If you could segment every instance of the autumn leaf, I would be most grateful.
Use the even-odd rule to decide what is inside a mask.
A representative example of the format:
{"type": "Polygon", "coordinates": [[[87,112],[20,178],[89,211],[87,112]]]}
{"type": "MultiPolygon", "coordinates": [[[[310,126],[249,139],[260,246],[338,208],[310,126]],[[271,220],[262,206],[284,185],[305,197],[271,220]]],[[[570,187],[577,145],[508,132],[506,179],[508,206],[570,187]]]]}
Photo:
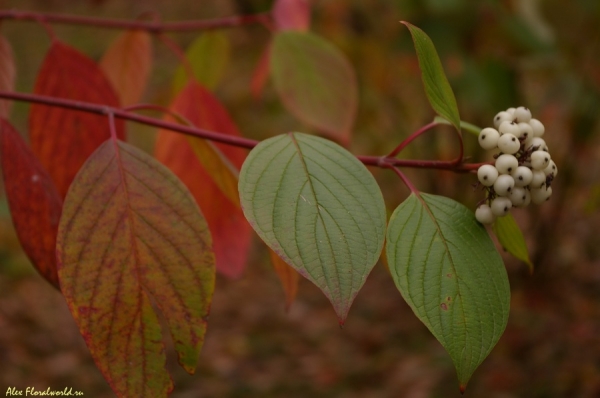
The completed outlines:
{"type": "Polygon", "coordinates": [[[49,175],[25,143],[17,131],[5,120],[0,120],[0,144],[1,162],[5,189],[15,230],[23,249],[41,275],[57,288],[59,287],[56,265],[55,251],[57,230],[62,208],[62,201],[49,175]]]}
{"type": "Polygon", "coordinates": [[[100,62],[100,67],[112,85],[119,97],[122,106],[128,106],[137,103],[142,96],[151,72],[152,62],[152,44],[150,35],[147,32],[139,30],[133,30],[122,33],[111,45],[104,54],[100,62]]]}
{"type": "Polygon", "coordinates": [[[258,99],[261,95],[270,73],[270,51],[271,45],[269,43],[262,53],[260,58],[256,66],[252,75],[251,83],[251,87],[250,87],[253,97],[258,99]]]}
{"type": "Polygon", "coordinates": [[[304,32],[309,30],[310,25],[310,5],[308,0],[277,0],[274,4],[272,14],[276,27],[280,30],[295,30],[304,32]]]}
{"type": "MultiPolygon", "coordinates": [[[[11,46],[7,39],[4,36],[0,35],[0,91],[14,91],[16,75],[16,68],[13,51],[11,46]]],[[[0,117],[5,118],[9,117],[12,101],[0,100],[0,117]]]]}
{"type": "MultiPolygon", "coordinates": [[[[238,205],[228,198],[232,192],[219,187],[215,179],[223,186],[221,173],[231,166],[238,171],[246,156],[246,150],[218,143],[212,144],[226,157],[227,163],[219,163],[216,158],[203,160],[213,163],[207,168],[194,152],[188,138],[180,134],[162,130],[158,134],[155,152],[156,158],[172,170],[189,188],[205,215],[213,237],[217,268],[219,272],[230,277],[239,277],[245,267],[251,236],[251,230],[238,205]],[[227,196],[224,192],[231,192],[227,196]]],[[[190,82],[181,92],[170,107],[172,111],[185,117],[195,126],[235,136],[241,135],[225,109],[212,94],[198,83],[190,82]]],[[[237,195],[237,186],[235,186],[235,195],[237,195]]]]}
{"type": "Polygon", "coordinates": [[[297,294],[298,289],[299,275],[294,268],[289,265],[271,249],[269,248],[271,262],[276,273],[282,285],[285,295],[285,306],[287,312],[290,308],[297,294]]]}
{"type": "MultiPolygon", "coordinates": [[[[104,116],[33,103],[29,117],[31,149],[49,173],[56,185],[60,196],[64,198],[71,182],[79,169],[96,148],[109,137],[108,124],[104,116]]],[[[120,103],[110,84],[94,62],[73,48],[55,40],[52,44],[43,62],[34,87],[34,94],[63,98],[117,107],[120,103]]],[[[120,120],[116,120],[117,135],[120,139],[124,136],[124,123],[120,120]]]]}
{"type": "Polygon", "coordinates": [[[214,288],[214,257],[211,247],[211,237],[205,220],[189,191],[170,171],[144,152],[118,140],[107,140],[89,158],[75,178],[66,198],[58,232],[57,247],[58,272],[64,296],[97,365],[118,397],[166,397],[173,385],[165,366],[166,361],[161,326],[153,305],[160,310],[169,328],[180,363],[189,373],[193,373],[204,338],[207,318],[214,288]]]}

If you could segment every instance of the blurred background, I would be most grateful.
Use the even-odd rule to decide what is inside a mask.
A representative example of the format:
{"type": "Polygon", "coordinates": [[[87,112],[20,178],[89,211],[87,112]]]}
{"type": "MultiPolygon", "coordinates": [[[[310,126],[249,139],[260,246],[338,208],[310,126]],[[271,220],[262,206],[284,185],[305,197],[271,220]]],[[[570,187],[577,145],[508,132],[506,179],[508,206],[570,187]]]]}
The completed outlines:
{"type": "MultiPolygon", "coordinates": [[[[432,120],[434,115],[426,100],[410,35],[398,21],[407,20],[425,30],[435,43],[456,96],[462,119],[483,127],[490,126],[495,113],[511,106],[527,106],[546,127],[545,139],[561,172],[553,183],[553,198],[542,206],[512,212],[525,234],[535,272],[531,276],[525,265],[503,253],[512,289],[511,311],[506,333],[470,380],[466,397],[600,397],[600,146],[600,3],[596,0],[313,0],[312,30],[341,48],[355,67],[360,86],[360,103],[351,150],[357,154],[385,154],[411,132],[432,120]]],[[[330,303],[316,287],[302,279],[297,300],[286,314],[283,291],[262,246],[257,244],[242,278],[233,281],[219,276],[205,343],[194,377],[182,372],[170,351],[169,364],[175,384],[174,397],[460,397],[452,362],[439,343],[415,317],[395,287],[384,265],[378,263],[355,301],[344,329],[340,329],[330,303]]],[[[0,388],[33,386],[39,389],[73,387],[89,397],[109,397],[113,394],[95,367],[61,296],[36,274],[20,248],[12,226],[5,197],[0,198],[0,388]]],[[[251,76],[271,33],[261,25],[226,30],[232,45],[231,60],[216,91],[246,137],[261,139],[287,131],[312,131],[285,111],[270,83],[259,101],[250,94],[251,76]]],[[[0,0],[0,8],[130,19],[151,11],[166,21],[200,19],[266,11],[271,8],[272,0],[85,0],[0,0]]],[[[2,21],[1,31],[12,44],[17,59],[17,91],[31,92],[35,77],[49,43],[45,30],[32,22],[2,21]]],[[[472,190],[475,176],[411,169],[407,173],[421,191],[447,195],[473,209],[481,194],[472,190]]],[[[97,60],[119,32],[89,27],[53,25],[58,37],[97,60]]],[[[168,105],[172,78],[178,62],[165,46],[155,41],[153,75],[143,101],[168,105]]],[[[440,127],[414,142],[401,156],[416,158],[454,158],[457,149],[450,129],[440,127]]],[[[392,173],[374,169],[390,213],[409,193],[392,173]]],[[[147,150],[152,150],[153,129],[130,125],[130,139],[147,150]]],[[[28,105],[14,104],[11,120],[22,132],[26,132],[28,105]]],[[[465,154],[475,161],[486,160],[473,135],[465,135],[465,154]]],[[[199,33],[181,33],[168,35],[185,48],[199,33]]]]}

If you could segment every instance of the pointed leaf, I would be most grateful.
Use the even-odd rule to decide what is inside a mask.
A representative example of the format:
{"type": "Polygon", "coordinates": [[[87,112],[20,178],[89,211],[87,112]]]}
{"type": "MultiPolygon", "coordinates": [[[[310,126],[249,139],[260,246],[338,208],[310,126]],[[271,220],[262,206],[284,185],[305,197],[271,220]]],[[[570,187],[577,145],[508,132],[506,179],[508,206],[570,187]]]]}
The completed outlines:
{"type": "Polygon", "coordinates": [[[119,95],[121,106],[129,106],[138,103],[143,94],[145,88],[151,71],[152,63],[152,44],[150,35],[146,31],[136,30],[132,30],[123,33],[115,39],[111,45],[104,54],[100,62],[100,67],[110,82],[115,91],[119,95]]]}
{"type": "MultiPolygon", "coordinates": [[[[246,157],[246,150],[218,143],[210,144],[220,151],[219,158],[207,158],[198,153],[202,158],[202,163],[192,149],[190,142],[199,141],[168,131],[160,131],[157,139],[155,153],[156,158],[172,170],[189,188],[204,213],[213,237],[215,255],[218,271],[230,277],[239,277],[244,270],[251,241],[251,229],[245,219],[239,206],[239,199],[236,182],[232,188],[231,182],[237,181],[237,171],[246,157]],[[238,196],[233,203],[232,195],[238,196]],[[226,161],[219,164],[219,159],[226,161]],[[228,192],[227,196],[222,192],[228,192]]],[[[191,81],[171,105],[171,110],[185,117],[195,126],[232,135],[241,136],[226,110],[211,93],[197,83],[191,81]]]]}
{"type": "Polygon", "coordinates": [[[4,186],[11,212],[13,223],[18,237],[25,252],[41,275],[57,288],[59,287],[56,265],[56,238],[62,206],[62,201],[49,175],[25,143],[17,131],[6,120],[0,120],[0,156],[4,181],[4,186]]]}
{"type": "Polygon", "coordinates": [[[261,95],[265,85],[270,73],[270,59],[271,43],[269,43],[264,50],[256,66],[252,76],[251,83],[251,92],[254,98],[258,99],[261,95]]]}
{"type": "Polygon", "coordinates": [[[530,272],[533,272],[534,268],[529,256],[527,246],[523,234],[520,229],[514,218],[511,214],[497,218],[493,226],[493,230],[502,246],[513,256],[527,264],[530,272]]]}
{"type": "Polygon", "coordinates": [[[449,353],[456,367],[461,388],[464,389],[473,372],[491,351],[505,329],[509,312],[510,291],[506,272],[502,260],[484,227],[476,221],[472,211],[451,199],[440,196],[413,193],[393,213],[388,225],[386,252],[392,276],[402,295],[417,316],[429,329],[449,353]]]}
{"type": "Polygon", "coordinates": [[[295,270],[276,254],[273,250],[269,249],[271,262],[281,282],[285,295],[286,300],[285,306],[287,312],[290,308],[297,294],[298,289],[299,275],[295,270]]]}
{"type": "Polygon", "coordinates": [[[307,0],[277,0],[273,6],[272,15],[277,29],[282,30],[294,30],[303,32],[308,31],[310,24],[310,5],[307,0]]]}
{"type": "MultiPolygon", "coordinates": [[[[31,149],[49,173],[56,185],[60,195],[63,199],[71,182],[79,169],[96,148],[110,137],[107,119],[103,116],[44,105],[32,104],[29,117],[31,149]]],[[[35,84],[34,93],[43,95],[82,101],[117,107],[119,102],[110,84],[93,61],[76,50],[56,40],[52,44],[44,60],[35,84]]],[[[124,123],[120,120],[116,120],[117,135],[121,139],[124,135],[124,123]]]]}
{"type": "MultiPolygon", "coordinates": [[[[16,76],[16,68],[13,51],[11,46],[7,39],[4,36],[0,35],[0,91],[14,92],[16,76]]],[[[8,118],[12,103],[11,101],[4,100],[0,100],[0,118],[8,118]]]]}
{"type": "Polygon", "coordinates": [[[122,397],[166,396],[173,386],[165,366],[165,355],[160,323],[152,305],[158,307],[166,321],[182,366],[193,374],[204,338],[206,322],[214,287],[214,258],[211,248],[211,237],[204,219],[188,190],[168,169],[140,150],[120,141],[107,140],[88,160],[77,175],[67,195],[58,233],[57,254],[60,281],[64,296],[97,365],[117,395],[122,397]]]}
{"type": "Polygon", "coordinates": [[[287,109],[302,121],[344,141],[348,139],[355,120],[358,102],[357,80],[353,68],[343,53],[335,47],[314,34],[292,31],[276,33],[273,41],[270,67],[275,87],[287,109]]]}
{"type": "MultiPolygon", "coordinates": [[[[229,62],[231,51],[231,46],[226,34],[220,31],[210,31],[202,34],[193,41],[186,51],[186,56],[192,67],[195,78],[204,86],[211,90],[217,87],[223,76],[229,62]]],[[[181,64],[176,70],[173,81],[173,89],[176,94],[188,83],[188,77],[184,68],[181,64]]]]}
{"type": "Polygon", "coordinates": [[[415,49],[417,54],[422,75],[422,79],[427,97],[434,111],[444,118],[451,122],[454,127],[460,132],[460,118],[456,101],[454,94],[445,74],[440,60],[434,45],[427,34],[417,27],[407,22],[402,22],[410,31],[412,36],[415,49]]]}
{"type": "Polygon", "coordinates": [[[239,191],[244,214],[261,238],[283,259],[305,277],[317,285],[331,301],[341,323],[345,320],[351,304],[379,257],[383,246],[386,220],[385,207],[381,192],[374,178],[362,163],[340,146],[328,140],[299,133],[291,133],[264,140],[251,151],[240,173],[239,191]]]}

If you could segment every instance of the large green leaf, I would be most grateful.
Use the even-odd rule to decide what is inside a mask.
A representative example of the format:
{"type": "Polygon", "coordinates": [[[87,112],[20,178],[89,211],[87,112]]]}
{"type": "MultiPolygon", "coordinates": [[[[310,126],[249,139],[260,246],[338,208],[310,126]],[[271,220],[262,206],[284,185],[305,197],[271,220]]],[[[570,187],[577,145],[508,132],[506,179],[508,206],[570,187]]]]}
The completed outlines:
{"type": "Polygon", "coordinates": [[[59,226],[57,245],[58,276],[63,294],[96,363],[118,397],[165,397],[173,387],[165,367],[166,361],[161,326],[154,308],[160,309],[170,332],[181,364],[188,372],[193,373],[204,338],[207,318],[214,288],[215,273],[211,237],[206,222],[188,189],[164,166],[137,148],[116,140],[108,140],[95,151],[76,176],[68,192],[59,226]]]}
{"type": "Polygon", "coordinates": [[[460,133],[460,118],[457,105],[456,100],[451,87],[447,79],[437,52],[433,43],[426,33],[417,27],[407,22],[402,22],[410,31],[412,36],[415,49],[417,54],[422,75],[422,79],[427,97],[435,112],[452,123],[452,124],[460,133]]]}
{"type": "Polygon", "coordinates": [[[270,68],[276,89],[287,109],[304,122],[338,138],[347,140],[351,132],[357,110],[358,100],[357,80],[353,68],[347,59],[338,49],[316,35],[308,32],[286,31],[275,34],[271,51],[270,68]]]}
{"type": "Polygon", "coordinates": [[[298,133],[290,133],[265,140],[251,151],[240,172],[239,188],[241,203],[246,217],[263,240],[280,256],[301,274],[321,288],[332,303],[342,324],[345,319],[351,304],[379,257],[383,247],[386,221],[385,207],[380,189],[369,171],[354,156],[338,145],[326,139],[298,133]]]}
{"type": "Polygon", "coordinates": [[[498,217],[494,223],[493,230],[502,246],[512,255],[528,265],[530,272],[533,272],[533,265],[530,259],[526,243],[522,232],[511,214],[502,217],[498,217]]]}
{"type": "Polygon", "coordinates": [[[508,318],[510,294],[508,279],[502,260],[484,227],[477,222],[472,212],[460,204],[448,198],[433,195],[412,193],[394,212],[388,225],[386,252],[391,273],[398,288],[419,319],[424,323],[450,354],[456,367],[461,388],[464,389],[473,372],[490,352],[504,331],[508,318]]]}

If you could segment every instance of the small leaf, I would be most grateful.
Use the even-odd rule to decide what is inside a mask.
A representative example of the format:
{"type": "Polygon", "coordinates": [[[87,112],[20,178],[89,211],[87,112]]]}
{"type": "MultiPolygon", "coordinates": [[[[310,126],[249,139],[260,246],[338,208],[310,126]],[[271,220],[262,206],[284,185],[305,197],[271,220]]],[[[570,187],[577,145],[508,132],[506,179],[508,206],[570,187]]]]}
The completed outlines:
{"type": "MultiPolygon", "coordinates": [[[[192,68],[195,78],[204,86],[211,90],[217,87],[223,76],[230,59],[231,49],[230,43],[225,33],[218,31],[210,31],[202,34],[193,41],[186,51],[186,56],[192,68]]],[[[188,77],[184,68],[181,64],[176,71],[173,80],[173,93],[177,93],[188,83],[188,77]]]]}
{"type": "Polygon", "coordinates": [[[151,72],[152,60],[152,44],[150,35],[146,31],[136,30],[125,32],[118,36],[105,53],[100,62],[100,67],[110,82],[115,91],[119,95],[121,106],[129,106],[137,103],[142,96],[151,72]]]}
{"type": "Polygon", "coordinates": [[[291,133],[264,140],[251,151],[240,173],[239,191],[244,214],[261,238],[283,259],[305,277],[317,285],[331,301],[341,323],[345,320],[351,304],[379,257],[383,246],[386,220],[385,207],[380,189],[371,174],[354,156],[338,145],[328,140],[299,133],[291,133]]]}
{"type": "MultiPolygon", "coordinates": [[[[16,76],[16,68],[13,51],[11,46],[7,39],[4,36],[0,35],[0,91],[14,92],[16,76]]],[[[0,118],[8,118],[11,108],[12,102],[7,100],[0,100],[0,118]]]]}
{"type": "MultiPolygon", "coordinates": [[[[65,196],[72,180],[85,161],[110,135],[106,117],[57,107],[32,103],[29,118],[31,148],[50,175],[56,185],[61,198],[65,196]]],[[[73,48],[54,40],[44,60],[35,84],[34,93],[49,96],[99,104],[115,107],[119,107],[119,102],[109,82],[94,62],[73,48]]],[[[124,136],[124,121],[116,119],[117,134],[120,139],[124,136]]]]}
{"type": "Polygon", "coordinates": [[[407,22],[401,22],[410,30],[415,48],[417,54],[422,75],[422,79],[427,97],[434,111],[444,118],[451,122],[454,127],[460,132],[460,118],[456,101],[454,94],[445,74],[440,60],[434,45],[426,33],[417,27],[407,22]]]}
{"type": "Polygon", "coordinates": [[[511,214],[497,218],[493,226],[493,230],[502,246],[513,256],[527,264],[531,273],[533,272],[534,268],[529,256],[527,246],[523,235],[518,225],[511,214]]]}
{"type": "Polygon", "coordinates": [[[272,43],[270,68],[276,89],[287,109],[302,121],[346,142],[350,136],[356,114],[358,102],[357,80],[353,68],[343,53],[335,47],[314,34],[294,31],[285,31],[276,34],[272,43]]]}
{"type": "Polygon", "coordinates": [[[62,208],[62,201],[49,175],[25,143],[17,131],[6,120],[0,120],[0,142],[1,162],[4,181],[4,187],[10,207],[13,223],[18,237],[23,249],[41,275],[57,288],[59,288],[55,254],[57,230],[62,208]]]}
{"type": "MultiPolygon", "coordinates": [[[[155,155],[157,159],[171,169],[189,188],[204,213],[213,237],[217,268],[219,272],[231,277],[239,277],[245,268],[251,237],[251,229],[245,219],[239,206],[239,196],[237,188],[237,171],[246,157],[246,150],[218,143],[212,143],[163,130],[159,132],[156,144],[155,155]],[[196,154],[192,149],[192,145],[196,147],[196,154]],[[209,151],[207,157],[203,150],[209,151]]],[[[198,83],[190,82],[181,92],[171,106],[171,110],[185,117],[195,126],[235,136],[241,135],[225,109],[213,95],[198,83]]],[[[172,120],[167,115],[166,120],[172,120]]]]}
{"type": "Polygon", "coordinates": [[[270,257],[273,267],[279,278],[285,294],[286,301],[285,306],[287,312],[290,308],[297,294],[298,289],[299,275],[295,270],[276,254],[273,250],[269,249],[270,257]]]}
{"type": "Polygon", "coordinates": [[[307,0],[276,0],[273,6],[272,15],[277,29],[282,30],[292,30],[304,32],[308,31],[310,24],[310,5],[307,0]]]}
{"type": "MultiPolygon", "coordinates": [[[[460,128],[476,136],[478,136],[482,129],[482,128],[479,127],[475,125],[461,120],[460,123],[460,128]]],[[[436,116],[433,121],[440,124],[451,125],[452,125],[449,121],[440,116],[436,116]]]]}
{"type": "Polygon", "coordinates": [[[116,140],[108,140],[95,151],[76,176],[66,198],[58,232],[57,253],[60,280],[63,294],[96,363],[118,397],[166,397],[173,385],[165,368],[166,361],[161,326],[153,306],[158,308],[166,320],[181,364],[189,373],[193,373],[204,338],[206,323],[214,288],[214,258],[210,234],[204,218],[186,187],[165,167],[137,148],[116,140]]]}
{"type": "Polygon", "coordinates": [[[391,274],[402,295],[417,316],[428,328],[449,353],[455,365],[461,387],[464,389],[473,372],[490,352],[502,334],[506,326],[509,312],[510,292],[507,275],[502,260],[484,227],[476,221],[472,211],[447,197],[413,193],[395,210],[389,222],[386,248],[391,274]]]}

